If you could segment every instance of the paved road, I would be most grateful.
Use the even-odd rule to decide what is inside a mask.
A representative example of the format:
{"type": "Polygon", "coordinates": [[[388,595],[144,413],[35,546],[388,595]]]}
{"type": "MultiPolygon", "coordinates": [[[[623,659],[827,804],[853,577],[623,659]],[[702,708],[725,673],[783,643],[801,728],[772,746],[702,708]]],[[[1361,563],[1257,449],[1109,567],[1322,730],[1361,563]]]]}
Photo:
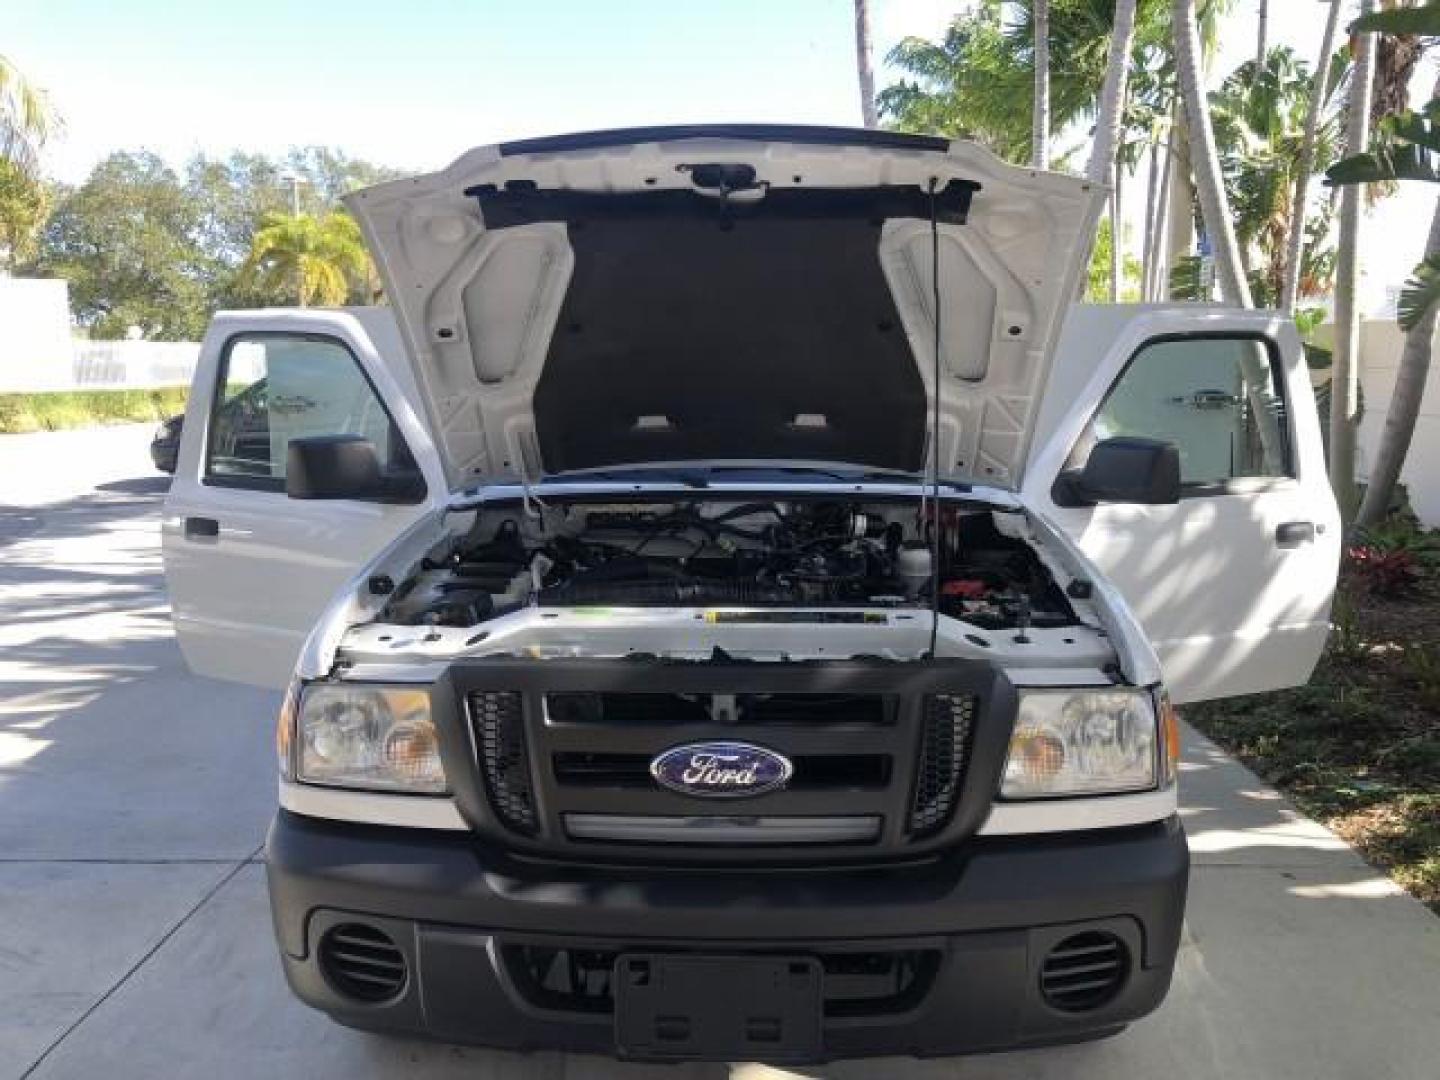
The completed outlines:
{"type": "MultiPolygon", "coordinates": [[[[337,1027],[289,999],[273,955],[259,856],[273,797],[271,735],[275,695],[194,679],[185,672],[169,628],[157,539],[157,515],[164,485],[147,467],[147,428],[0,438],[0,1077],[422,1077],[547,1078],[783,1076],[755,1066],[636,1069],[602,1059],[500,1053],[377,1039],[337,1027]]],[[[1174,989],[1163,1010],[1111,1041],[1073,1048],[934,1062],[857,1062],[797,1074],[841,1078],[1247,1078],[1422,1080],[1440,1073],[1440,922],[1214,747],[1192,736],[1186,751],[1183,799],[1195,860],[1188,925],[1174,989]]]]}

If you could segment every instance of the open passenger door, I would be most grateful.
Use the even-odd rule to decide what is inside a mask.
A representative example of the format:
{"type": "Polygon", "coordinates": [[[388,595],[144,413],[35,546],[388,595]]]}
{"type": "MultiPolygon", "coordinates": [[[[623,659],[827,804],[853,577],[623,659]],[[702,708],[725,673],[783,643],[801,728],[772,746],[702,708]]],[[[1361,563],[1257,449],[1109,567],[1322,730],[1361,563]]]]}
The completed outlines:
{"type": "Polygon", "coordinates": [[[1298,686],[1309,678],[1326,640],[1341,543],[1340,521],[1326,471],[1311,382],[1294,326],[1272,313],[1199,307],[1081,306],[1072,309],[1060,338],[1023,486],[1028,502],[1068,534],[1125,597],[1157,651],[1170,692],[1178,703],[1298,686]],[[1172,504],[1132,504],[1088,500],[1075,479],[1095,444],[1119,436],[1170,442],[1180,452],[1180,497],[1172,504]]]}

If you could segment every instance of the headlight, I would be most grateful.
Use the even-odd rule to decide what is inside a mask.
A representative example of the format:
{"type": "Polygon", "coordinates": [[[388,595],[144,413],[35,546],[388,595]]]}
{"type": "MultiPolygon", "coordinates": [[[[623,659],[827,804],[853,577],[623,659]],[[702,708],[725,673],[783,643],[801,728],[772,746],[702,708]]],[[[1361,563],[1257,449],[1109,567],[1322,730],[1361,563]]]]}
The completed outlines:
{"type": "Polygon", "coordinates": [[[1093,691],[1065,690],[1061,691],[1022,691],[1001,789],[1002,797],[1020,799],[1142,791],[1156,788],[1160,767],[1156,712],[1152,696],[1148,691],[1118,690],[1093,691]]]}
{"type": "MultiPolygon", "coordinates": [[[[295,779],[309,783],[341,787],[438,795],[448,790],[426,689],[319,683],[303,689],[296,712],[294,748],[282,735],[282,758],[293,753],[295,779]]],[[[282,709],[282,731],[287,727],[282,709]]]]}

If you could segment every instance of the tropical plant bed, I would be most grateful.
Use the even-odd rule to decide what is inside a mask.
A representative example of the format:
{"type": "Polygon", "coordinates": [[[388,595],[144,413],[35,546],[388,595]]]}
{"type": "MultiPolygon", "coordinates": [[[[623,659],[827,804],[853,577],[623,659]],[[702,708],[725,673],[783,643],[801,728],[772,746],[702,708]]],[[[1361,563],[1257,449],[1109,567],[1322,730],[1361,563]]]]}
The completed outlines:
{"type": "Polygon", "coordinates": [[[169,388],[140,390],[130,389],[69,391],[0,394],[0,433],[6,434],[67,429],[118,423],[157,421],[184,411],[187,387],[169,388]]]}
{"type": "Polygon", "coordinates": [[[1281,790],[1304,812],[1316,818],[1357,848],[1363,856],[1440,914],[1440,532],[1421,533],[1410,521],[1396,519],[1372,533],[1346,553],[1328,647],[1309,685],[1294,690],[1187,707],[1185,718],[1281,790]]]}

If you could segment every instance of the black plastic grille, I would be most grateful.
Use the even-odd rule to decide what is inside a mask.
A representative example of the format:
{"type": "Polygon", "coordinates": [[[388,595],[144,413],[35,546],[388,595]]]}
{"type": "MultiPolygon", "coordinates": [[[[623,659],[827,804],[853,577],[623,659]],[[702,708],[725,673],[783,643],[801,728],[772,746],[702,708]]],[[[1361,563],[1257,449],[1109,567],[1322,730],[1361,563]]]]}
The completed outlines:
{"type": "Polygon", "coordinates": [[[524,834],[534,834],[538,825],[528,753],[526,747],[522,698],[518,692],[473,692],[469,698],[471,719],[489,801],[495,813],[508,828],[524,834]]]}
{"type": "Polygon", "coordinates": [[[930,835],[944,826],[953,812],[960,792],[966,755],[976,706],[975,699],[970,695],[938,694],[925,698],[920,755],[910,818],[910,832],[915,838],[930,835]]]}
{"type": "Polygon", "coordinates": [[[830,693],[791,693],[719,695],[709,694],[588,692],[553,692],[546,695],[546,709],[551,722],[570,724],[676,725],[683,723],[705,723],[715,718],[722,723],[744,725],[811,724],[817,723],[875,725],[893,723],[893,700],[886,695],[830,693]]]}
{"type": "Polygon", "coordinates": [[[361,923],[347,923],[333,927],[323,935],[317,950],[320,968],[331,987],[344,996],[367,1003],[376,1003],[389,1000],[399,995],[407,982],[407,964],[404,956],[389,936],[379,929],[361,923]]]}
{"type": "MultiPolygon", "coordinates": [[[[891,756],[883,754],[798,755],[793,758],[794,774],[787,786],[787,790],[842,790],[883,788],[889,783],[892,764],[891,756]]],[[[552,770],[556,781],[562,785],[652,789],[656,786],[650,770],[653,754],[622,754],[598,752],[560,752],[552,757],[552,770]]]]}
{"type": "Polygon", "coordinates": [[[1130,961],[1127,948],[1117,936],[1104,931],[1087,931],[1064,939],[1047,954],[1040,972],[1040,988],[1044,1000],[1054,1008],[1068,1012],[1083,1012],[1097,1008],[1109,1002],[1118,994],[1128,974],[1130,961]]]}
{"type": "Polygon", "coordinates": [[[912,665],[877,659],[776,663],[716,659],[697,661],[557,659],[540,664],[516,656],[457,664],[452,673],[475,751],[475,771],[459,778],[464,807],[480,835],[530,856],[616,863],[776,865],[911,858],[973,833],[988,807],[1010,725],[1013,696],[1001,672],[985,662],[948,660],[912,665]],[[749,743],[787,758],[794,770],[783,786],[727,800],[662,784],[650,772],[656,757],[681,747],[724,740],[749,743]],[[676,840],[690,824],[710,830],[706,843],[676,840]]]}

